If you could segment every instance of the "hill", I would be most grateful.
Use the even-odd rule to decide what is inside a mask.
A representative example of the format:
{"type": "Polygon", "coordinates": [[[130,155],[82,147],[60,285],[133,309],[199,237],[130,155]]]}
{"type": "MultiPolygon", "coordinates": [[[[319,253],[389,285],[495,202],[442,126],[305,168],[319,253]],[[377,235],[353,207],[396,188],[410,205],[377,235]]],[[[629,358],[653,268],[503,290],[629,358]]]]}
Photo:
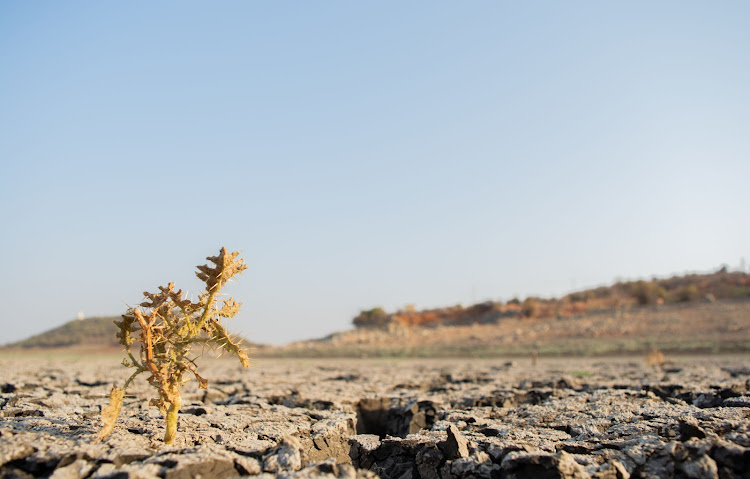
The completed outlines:
{"type": "Polygon", "coordinates": [[[7,345],[7,347],[34,348],[45,348],[77,346],[119,347],[115,335],[118,329],[112,321],[119,320],[120,316],[110,316],[106,317],[95,317],[70,321],[58,327],[18,342],[7,345]]]}
{"type": "Polygon", "coordinates": [[[539,354],[608,354],[641,353],[655,346],[668,352],[750,352],[750,275],[742,272],[729,272],[723,268],[711,274],[692,274],[661,279],[632,281],[575,292],[559,298],[515,298],[504,303],[491,301],[464,307],[459,305],[419,311],[410,307],[389,314],[380,307],[362,311],[353,320],[354,330],[339,332],[318,340],[298,342],[277,350],[276,354],[294,356],[455,356],[475,355],[484,356],[539,354]]]}
{"type": "MultiPolygon", "coordinates": [[[[60,326],[18,342],[4,345],[3,348],[22,348],[26,349],[41,348],[88,347],[122,349],[115,335],[119,330],[113,321],[120,320],[120,316],[104,316],[70,321],[60,326]]],[[[246,342],[248,348],[257,349],[263,349],[263,345],[246,342]]]]}
{"type": "Polygon", "coordinates": [[[685,303],[636,307],[625,310],[595,312],[565,317],[528,318],[519,315],[500,317],[496,320],[469,324],[417,326],[391,322],[387,328],[361,328],[335,333],[322,339],[298,342],[265,354],[296,357],[458,357],[470,356],[483,357],[543,355],[606,355],[643,354],[655,347],[666,353],[750,353],[750,299],[734,300],[720,300],[710,303],[685,303]]]}
{"type": "Polygon", "coordinates": [[[411,308],[389,313],[378,307],[362,311],[352,320],[356,328],[385,329],[394,326],[421,326],[425,327],[452,326],[492,323],[505,318],[550,318],[563,319],[608,312],[619,313],[651,305],[695,304],[725,300],[738,300],[750,298],[750,275],[743,272],[729,272],[723,268],[716,272],[708,274],[692,274],[648,281],[643,280],[617,283],[613,285],[595,288],[572,293],[560,298],[549,298],[529,297],[523,300],[515,298],[505,303],[490,301],[465,307],[460,305],[419,311],[411,308]]]}

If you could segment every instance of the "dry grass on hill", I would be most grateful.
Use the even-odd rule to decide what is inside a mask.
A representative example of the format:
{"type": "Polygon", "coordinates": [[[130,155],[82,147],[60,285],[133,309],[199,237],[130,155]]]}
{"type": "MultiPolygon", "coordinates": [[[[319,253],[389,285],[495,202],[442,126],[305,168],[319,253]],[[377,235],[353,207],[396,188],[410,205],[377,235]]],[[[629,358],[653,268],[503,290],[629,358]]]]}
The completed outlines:
{"type": "Polygon", "coordinates": [[[600,354],[643,353],[655,345],[667,352],[737,352],[750,350],[750,300],[698,304],[668,305],[637,308],[624,312],[619,310],[560,319],[504,318],[493,324],[476,324],[465,326],[410,327],[393,325],[388,329],[357,329],[334,334],[321,340],[300,342],[270,351],[277,354],[322,356],[329,355],[386,355],[427,356],[529,354],[536,351],[542,354],[600,354]]]}

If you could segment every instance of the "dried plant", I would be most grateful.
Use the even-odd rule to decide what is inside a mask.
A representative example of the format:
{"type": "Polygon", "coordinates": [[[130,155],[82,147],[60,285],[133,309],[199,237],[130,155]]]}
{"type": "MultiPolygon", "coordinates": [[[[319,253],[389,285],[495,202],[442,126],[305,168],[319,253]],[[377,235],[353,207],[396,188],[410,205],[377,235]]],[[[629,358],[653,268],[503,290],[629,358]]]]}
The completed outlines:
{"type": "Polygon", "coordinates": [[[158,392],[158,397],[151,400],[149,404],[157,407],[165,414],[166,428],[164,439],[165,444],[173,444],[176,434],[178,412],[181,406],[181,387],[194,376],[200,388],[207,389],[207,381],[197,373],[197,366],[191,352],[194,346],[220,348],[238,357],[243,367],[249,367],[250,360],[239,339],[227,332],[221,321],[235,316],[242,305],[231,298],[222,301],[221,307],[217,304],[221,289],[233,276],[245,270],[246,266],[242,259],[236,259],[240,252],[229,253],[223,247],[218,256],[206,258],[214,265],[198,265],[197,277],[207,285],[196,302],[185,298],[181,290],[174,291],[174,283],[159,287],[160,292],[155,294],[144,292],[146,300],[135,308],[129,308],[120,321],[114,321],[120,330],[116,335],[128,356],[123,362],[123,366],[136,369],[121,388],[115,386],[110,393],[110,405],[102,410],[103,427],[98,436],[101,440],[111,433],[121,408],[125,391],[135,378],[142,373],[148,374],[148,381],[158,392]],[[140,346],[140,352],[136,357],[131,348],[137,341],[140,346]]]}

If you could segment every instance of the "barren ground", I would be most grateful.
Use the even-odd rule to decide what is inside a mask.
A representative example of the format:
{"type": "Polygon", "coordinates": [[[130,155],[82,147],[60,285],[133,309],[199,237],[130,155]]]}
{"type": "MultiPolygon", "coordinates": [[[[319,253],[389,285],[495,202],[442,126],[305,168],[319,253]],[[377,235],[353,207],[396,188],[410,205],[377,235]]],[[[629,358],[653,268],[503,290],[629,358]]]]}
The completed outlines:
{"type": "Polygon", "coordinates": [[[642,477],[750,477],[750,356],[673,357],[664,367],[648,367],[641,357],[581,359],[542,358],[534,365],[531,359],[355,360],[258,360],[246,371],[230,360],[203,360],[202,371],[210,386],[207,391],[199,390],[195,381],[186,384],[176,445],[164,446],[162,415],[147,403],[154,393],[143,379],[130,390],[114,433],[102,442],[93,440],[100,427],[99,414],[113,382],[122,383],[129,371],[119,365],[120,356],[35,355],[0,356],[0,477],[113,478],[219,478],[240,476],[429,478],[474,477],[525,478],[544,477],[613,478],[642,477]]]}

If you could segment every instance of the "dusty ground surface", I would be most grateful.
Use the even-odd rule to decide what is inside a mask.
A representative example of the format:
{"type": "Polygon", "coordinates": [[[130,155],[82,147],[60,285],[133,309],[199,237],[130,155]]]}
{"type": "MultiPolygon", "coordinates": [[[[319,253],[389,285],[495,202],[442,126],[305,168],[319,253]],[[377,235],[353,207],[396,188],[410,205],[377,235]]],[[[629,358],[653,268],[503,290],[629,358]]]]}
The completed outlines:
{"type": "Polygon", "coordinates": [[[130,389],[114,434],[99,443],[94,438],[100,427],[99,414],[113,382],[121,382],[128,376],[117,357],[54,357],[6,356],[0,358],[0,477],[109,478],[220,478],[241,476],[431,478],[497,477],[504,478],[750,477],[750,356],[677,357],[663,367],[651,368],[639,357],[619,359],[560,359],[470,360],[259,360],[246,371],[230,360],[204,360],[201,371],[211,384],[207,391],[197,389],[195,380],[185,386],[178,436],[173,447],[160,442],[164,429],[160,412],[146,403],[155,394],[143,379],[130,389]]]}

